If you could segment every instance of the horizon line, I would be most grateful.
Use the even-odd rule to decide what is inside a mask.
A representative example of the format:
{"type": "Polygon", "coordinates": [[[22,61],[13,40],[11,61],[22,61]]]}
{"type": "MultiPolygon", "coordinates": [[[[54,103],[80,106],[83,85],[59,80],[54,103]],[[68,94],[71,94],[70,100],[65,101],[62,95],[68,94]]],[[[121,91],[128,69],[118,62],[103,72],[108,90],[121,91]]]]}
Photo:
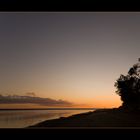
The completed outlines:
{"type": "Polygon", "coordinates": [[[0,108],[0,111],[4,111],[5,109],[5,111],[8,110],[84,110],[97,109],[104,109],[102,108],[68,108],[64,107],[66,108],[0,108]]]}

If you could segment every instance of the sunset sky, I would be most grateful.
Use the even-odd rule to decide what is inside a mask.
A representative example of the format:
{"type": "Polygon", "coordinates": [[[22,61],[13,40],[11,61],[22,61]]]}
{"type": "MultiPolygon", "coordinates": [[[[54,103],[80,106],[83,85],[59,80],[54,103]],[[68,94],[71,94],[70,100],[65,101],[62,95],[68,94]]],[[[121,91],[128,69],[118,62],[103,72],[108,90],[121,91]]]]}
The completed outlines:
{"type": "Polygon", "coordinates": [[[123,12],[54,12],[10,12],[12,13],[2,12],[0,14],[0,94],[6,95],[9,94],[24,95],[28,92],[34,92],[37,96],[45,98],[51,98],[56,100],[60,99],[72,102],[87,107],[117,107],[121,104],[120,97],[115,93],[116,89],[114,86],[116,79],[122,74],[126,74],[129,68],[136,63],[140,55],[140,13],[123,12]]]}

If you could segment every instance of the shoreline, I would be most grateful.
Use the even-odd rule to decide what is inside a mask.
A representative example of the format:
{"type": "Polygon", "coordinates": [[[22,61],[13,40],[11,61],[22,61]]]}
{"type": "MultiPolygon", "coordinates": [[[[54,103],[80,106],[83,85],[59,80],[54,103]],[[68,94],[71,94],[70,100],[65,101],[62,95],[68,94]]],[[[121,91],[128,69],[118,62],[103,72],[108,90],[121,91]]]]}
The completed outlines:
{"type": "Polygon", "coordinates": [[[29,128],[61,128],[65,127],[72,128],[87,127],[91,128],[93,127],[97,128],[104,127],[132,127],[140,127],[140,113],[134,113],[122,110],[118,108],[115,108],[111,109],[97,109],[94,111],[90,111],[83,113],[77,114],[67,117],[61,117],[57,119],[47,120],[39,123],[32,126],[27,127],[29,128]]]}

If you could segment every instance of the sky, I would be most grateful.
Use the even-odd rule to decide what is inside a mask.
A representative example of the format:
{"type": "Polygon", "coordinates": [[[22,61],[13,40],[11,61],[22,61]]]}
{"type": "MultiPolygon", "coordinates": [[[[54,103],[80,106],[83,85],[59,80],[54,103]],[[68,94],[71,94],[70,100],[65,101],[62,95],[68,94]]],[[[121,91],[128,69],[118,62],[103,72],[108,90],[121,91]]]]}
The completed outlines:
{"type": "Polygon", "coordinates": [[[115,93],[116,89],[114,86],[115,81],[119,78],[120,74],[126,74],[131,66],[137,62],[140,52],[140,12],[8,12],[1,12],[0,15],[0,94],[7,95],[9,94],[24,95],[28,92],[34,92],[38,97],[47,98],[51,98],[56,100],[60,99],[87,106],[98,107],[116,107],[121,105],[120,97],[115,93]]]}

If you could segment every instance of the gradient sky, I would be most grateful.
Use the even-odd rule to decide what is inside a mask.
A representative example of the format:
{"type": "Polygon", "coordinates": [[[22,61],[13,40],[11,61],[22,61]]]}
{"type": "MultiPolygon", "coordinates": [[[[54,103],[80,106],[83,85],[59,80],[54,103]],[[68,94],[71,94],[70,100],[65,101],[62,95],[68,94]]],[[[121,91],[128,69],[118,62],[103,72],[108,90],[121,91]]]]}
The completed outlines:
{"type": "Polygon", "coordinates": [[[118,12],[102,12],[98,13],[94,12],[50,12],[33,12],[27,13],[23,12],[7,13],[1,12],[0,15],[0,93],[5,94],[12,94],[23,95],[27,92],[35,92],[37,96],[56,99],[61,99],[80,104],[89,104],[95,107],[106,107],[119,106],[121,103],[119,96],[115,92],[114,81],[122,74],[126,74],[129,68],[136,63],[140,55],[140,13],[130,12],[124,13],[118,12]]]}

